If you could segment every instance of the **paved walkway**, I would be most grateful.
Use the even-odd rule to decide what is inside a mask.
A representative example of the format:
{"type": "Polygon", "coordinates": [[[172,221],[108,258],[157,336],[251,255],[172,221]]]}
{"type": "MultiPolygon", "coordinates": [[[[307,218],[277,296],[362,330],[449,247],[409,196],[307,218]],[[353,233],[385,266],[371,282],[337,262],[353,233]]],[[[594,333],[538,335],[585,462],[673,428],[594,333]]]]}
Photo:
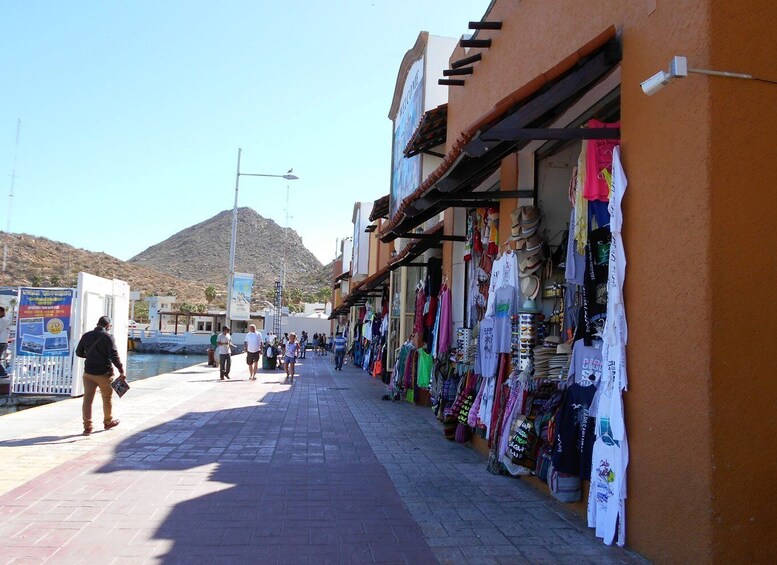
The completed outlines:
{"type": "Polygon", "coordinates": [[[232,381],[219,382],[217,370],[202,365],[135,383],[127,396],[115,402],[120,427],[80,437],[80,398],[0,417],[0,563],[398,563],[643,563],[639,557],[616,548],[606,548],[565,508],[515,479],[490,475],[481,456],[467,448],[445,440],[430,412],[407,404],[382,401],[383,385],[354,368],[334,373],[330,357],[307,356],[293,385],[284,383],[280,371],[262,373],[257,381],[249,381],[242,357],[234,357],[232,381]]]}

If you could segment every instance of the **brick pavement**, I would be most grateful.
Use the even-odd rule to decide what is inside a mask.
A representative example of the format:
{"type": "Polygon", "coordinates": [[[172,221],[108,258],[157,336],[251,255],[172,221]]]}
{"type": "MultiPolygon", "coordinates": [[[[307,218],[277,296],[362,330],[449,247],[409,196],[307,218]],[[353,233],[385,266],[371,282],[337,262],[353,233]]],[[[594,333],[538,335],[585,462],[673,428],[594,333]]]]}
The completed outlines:
{"type": "Polygon", "coordinates": [[[0,449],[13,455],[4,459],[4,468],[20,463],[30,477],[0,496],[0,563],[434,563],[563,563],[642,562],[636,555],[605,547],[566,510],[517,480],[488,474],[482,457],[467,448],[445,441],[429,411],[403,403],[382,402],[383,386],[355,368],[334,373],[330,358],[311,355],[300,365],[301,377],[290,387],[278,373],[261,373],[258,381],[247,381],[247,370],[237,357],[233,366],[233,381],[219,383],[216,371],[202,366],[136,383],[131,394],[117,402],[122,426],[84,439],[61,430],[79,425],[79,399],[3,417],[0,433],[0,449]]]}

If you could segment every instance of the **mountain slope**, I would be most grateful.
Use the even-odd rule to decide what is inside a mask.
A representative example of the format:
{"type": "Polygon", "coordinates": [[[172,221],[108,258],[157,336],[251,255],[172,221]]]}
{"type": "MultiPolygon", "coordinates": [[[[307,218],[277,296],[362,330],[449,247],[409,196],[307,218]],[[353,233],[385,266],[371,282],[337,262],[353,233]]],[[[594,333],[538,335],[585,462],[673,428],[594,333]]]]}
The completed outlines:
{"type": "MultiPolygon", "coordinates": [[[[250,208],[244,207],[238,209],[238,221],[236,255],[236,272],[254,273],[255,290],[271,290],[279,276],[282,256],[286,260],[287,270],[286,287],[313,292],[327,285],[331,274],[303,244],[298,234],[292,229],[285,230],[274,221],[263,217],[250,208]]],[[[146,266],[181,279],[224,287],[227,280],[231,234],[232,210],[226,210],[209,219],[185,229],[142,252],[129,260],[130,264],[146,266]]]]}
{"type": "Polygon", "coordinates": [[[67,244],[25,234],[11,234],[7,241],[9,249],[6,273],[0,273],[0,286],[52,286],[75,287],[77,282],[77,272],[82,271],[106,278],[116,278],[128,282],[132,291],[140,291],[146,296],[156,293],[177,295],[179,302],[205,303],[204,286],[200,281],[183,280],[142,265],[132,265],[104,253],[96,253],[74,247],[67,244]]]}

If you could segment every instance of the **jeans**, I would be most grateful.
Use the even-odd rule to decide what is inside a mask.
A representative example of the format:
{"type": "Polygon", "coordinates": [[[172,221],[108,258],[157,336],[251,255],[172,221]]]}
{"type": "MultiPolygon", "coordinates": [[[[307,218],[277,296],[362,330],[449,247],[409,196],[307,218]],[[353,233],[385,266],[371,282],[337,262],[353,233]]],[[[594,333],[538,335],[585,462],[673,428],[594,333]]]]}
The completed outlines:
{"type": "Polygon", "coordinates": [[[343,365],[344,355],[345,357],[345,351],[336,351],[335,354],[335,366],[337,369],[341,369],[343,365]]]}
{"type": "Polygon", "coordinates": [[[99,375],[95,375],[84,372],[83,377],[84,392],[82,410],[83,421],[85,429],[92,427],[92,404],[97,389],[99,388],[102,397],[103,413],[104,417],[103,421],[105,425],[112,421],[112,396],[113,390],[111,386],[111,374],[99,375]]]}
{"type": "Polygon", "coordinates": [[[220,370],[220,376],[228,376],[231,369],[231,354],[219,354],[220,370]]]}

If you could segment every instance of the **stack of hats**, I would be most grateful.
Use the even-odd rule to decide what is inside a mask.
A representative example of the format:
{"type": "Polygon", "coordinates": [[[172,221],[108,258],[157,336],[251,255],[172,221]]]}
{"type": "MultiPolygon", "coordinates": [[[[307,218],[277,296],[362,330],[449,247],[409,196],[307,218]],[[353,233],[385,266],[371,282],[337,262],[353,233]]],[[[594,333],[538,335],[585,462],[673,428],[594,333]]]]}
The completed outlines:
{"type": "MultiPolygon", "coordinates": [[[[519,274],[521,281],[521,292],[530,302],[537,298],[540,288],[540,281],[537,274],[542,268],[544,264],[543,255],[543,241],[538,232],[541,216],[539,208],[532,206],[519,207],[511,214],[512,222],[512,237],[516,242],[516,251],[520,253],[519,274]]],[[[524,308],[534,308],[533,302],[524,305],[524,308]]]]}
{"type": "Polygon", "coordinates": [[[533,354],[535,370],[534,375],[535,378],[540,378],[561,379],[565,378],[569,362],[569,351],[563,347],[558,336],[547,336],[542,344],[535,348],[533,354]]]}

